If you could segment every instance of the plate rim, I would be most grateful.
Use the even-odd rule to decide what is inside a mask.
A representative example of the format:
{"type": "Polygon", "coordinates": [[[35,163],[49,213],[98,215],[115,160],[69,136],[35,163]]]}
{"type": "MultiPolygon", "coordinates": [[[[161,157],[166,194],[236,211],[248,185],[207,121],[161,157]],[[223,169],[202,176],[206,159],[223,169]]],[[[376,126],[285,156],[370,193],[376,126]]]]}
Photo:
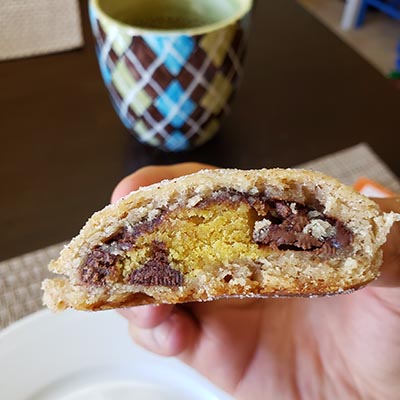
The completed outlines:
{"type": "MultiPolygon", "coordinates": [[[[64,318],[68,319],[68,316],[77,317],[78,312],[74,311],[69,314],[68,311],[61,313],[55,313],[48,309],[44,308],[26,316],[21,319],[16,321],[0,331],[0,352],[5,351],[7,352],[8,345],[13,344],[14,336],[23,336],[29,328],[33,328],[31,325],[34,325],[34,331],[37,329],[42,320],[44,324],[51,323],[51,317],[59,315],[64,318]]],[[[171,359],[171,362],[182,364],[183,367],[188,368],[193,371],[194,375],[189,370],[187,378],[195,381],[211,396],[212,400],[229,400],[233,399],[231,396],[220,388],[189,365],[180,360],[178,357],[163,357],[143,348],[143,347],[132,341],[133,351],[144,351],[152,356],[160,357],[164,359],[171,359]]],[[[102,312],[103,316],[105,314],[112,316],[117,313],[110,311],[102,312]]],[[[85,312],[79,312],[81,318],[85,312]]],[[[120,317],[122,322],[123,317],[120,317]]]]}

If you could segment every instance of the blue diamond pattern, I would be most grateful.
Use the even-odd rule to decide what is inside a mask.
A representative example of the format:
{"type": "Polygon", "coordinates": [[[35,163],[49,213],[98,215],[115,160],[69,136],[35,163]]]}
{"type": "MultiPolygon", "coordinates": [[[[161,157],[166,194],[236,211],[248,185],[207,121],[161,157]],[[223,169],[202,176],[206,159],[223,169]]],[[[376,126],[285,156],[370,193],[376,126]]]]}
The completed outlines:
{"type": "Polygon", "coordinates": [[[167,138],[165,144],[166,148],[170,151],[174,151],[174,152],[187,150],[189,147],[189,142],[188,140],[183,133],[179,131],[175,131],[167,138]]]}
{"type": "MultiPolygon", "coordinates": [[[[166,118],[168,117],[171,112],[172,108],[181,101],[182,96],[184,95],[184,91],[182,87],[175,79],[168,87],[162,95],[156,100],[155,105],[161,114],[166,118]]],[[[190,98],[188,98],[179,109],[180,113],[175,113],[170,123],[174,128],[181,128],[186,121],[186,120],[192,113],[195,110],[196,106],[190,98]]]]}
{"type": "Polygon", "coordinates": [[[92,28],[93,29],[96,25],[97,23],[96,18],[96,14],[94,10],[92,5],[90,3],[88,8],[89,12],[89,17],[92,28]]]}
{"type": "Polygon", "coordinates": [[[133,125],[130,119],[125,115],[121,113],[119,115],[121,120],[126,128],[129,130],[133,128],[133,125]]]}
{"type": "Polygon", "coordinates": [[[119,116],[124,126],[129,130],[133,129],[133,121],[130,120],[129,117],[121,112],[120,105],[116,103],[114,99],[111,96],[111,102],[116,112],[119,116]]]}
{"type": "Polygon", "coordinates": [[[165,67],[169,70],[171,74],[178,75],[182,69],[184,65],[192,53],[195,47],[194,41],[191,37],[187,36],[181,36],[177,37],[171,36],[167,36],[145,35],[144,39],[149,46],[158,57],[163,53],[164,48],[169,45],[172,40],[174,41],[173,48],[175,49],[176,53],[180,55],[180,59],[177,59],[174,54],[168,54],[166,58],[164,63],[165,67]]]}
{"type": "Polygon", "coordinates": [[[106,64],[102,59],[101,61],[100,55],[98,55],[99,61],[100,70],[104,81],[107,86],[111,83],[112,77],[111,72],[106,64]]]}

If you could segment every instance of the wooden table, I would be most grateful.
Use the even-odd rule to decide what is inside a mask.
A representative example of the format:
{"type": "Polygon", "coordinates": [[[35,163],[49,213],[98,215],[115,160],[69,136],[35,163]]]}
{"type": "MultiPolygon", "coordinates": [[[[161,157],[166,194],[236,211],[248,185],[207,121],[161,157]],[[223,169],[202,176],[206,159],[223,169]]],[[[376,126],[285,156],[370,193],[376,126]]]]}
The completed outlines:
{"type": "Polygon", "coordinates": [[[184,154],[163,154],[139,144],[129,136],[113,110],[99,73],[86,11],[86,3],[82,3],[86,46],[81,50],[34,58],[0,63],[0,179],[1,183],[0,216],[1,237],[0,244],[0,259],[4,259],[70,238],[93,212],[107,203],[113,188],[122,177],[144,165],[172,163],[191,160],[238,168],[292,166],[364,141],[368,142],[396,173],[400,176],[400,133],[399,92],[382,76],[322,25],[292,0],[258,1],[247,62],[245,79],[230,116],[219,135],[210,143],[193,152],[184,154]]]}

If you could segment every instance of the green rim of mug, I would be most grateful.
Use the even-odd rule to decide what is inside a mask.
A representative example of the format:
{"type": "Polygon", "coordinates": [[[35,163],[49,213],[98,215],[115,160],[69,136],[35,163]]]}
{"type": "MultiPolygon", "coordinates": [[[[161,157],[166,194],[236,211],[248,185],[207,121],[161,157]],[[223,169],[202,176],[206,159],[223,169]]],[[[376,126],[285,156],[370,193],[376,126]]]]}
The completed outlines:
{"type": "Polygon", "coordinates": [[[90,0],[90,6],[94,8],[97,14],[109,22],[119,27],[119,29],[125,30],[129,34],[146,34],[179,35],[185,34],[190,36],[207,34],[208,33],[222,29],[240,20],[251,11],[254,0],[241,0],[242,4],[241,9],[230,17],[212,24],[208,24],[200,27],[187,29],[170,29],[166,30],[162,29],[150,29],[138,27],[121,22],[105,13],[101,8],[99,4],[99,0],[90,0]]]}

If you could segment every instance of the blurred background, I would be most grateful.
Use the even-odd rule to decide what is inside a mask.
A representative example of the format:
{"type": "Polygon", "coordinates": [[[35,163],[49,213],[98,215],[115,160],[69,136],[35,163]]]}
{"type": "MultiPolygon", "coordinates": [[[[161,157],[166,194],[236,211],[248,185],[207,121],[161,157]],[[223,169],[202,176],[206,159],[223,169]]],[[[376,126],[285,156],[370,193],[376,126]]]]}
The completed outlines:
{"type": "Polygon", "coordinates": [[[362,56],[378,70],[390,79],[399,80],[400,74],[400,0],[300,0],[299,3],[342,39],[347,44],[362,56]]]}
{"type": "MultiPolygon", "coordinates": [[[[243,83],[236,97],[231,115],[226,119],[222,129],[214,139],[195,151],[177,154],[164,153],[140,144],[128,134],[112,107],[98,67],[90,28],[86,1],[66,0],[2,0],[0,7],[0,166],[1,197],[0,202],[0,256],[2,260],[69,239],[76,233],[91,214],[108,203],[113,189],[120,179],[144,165],[196,161],[237,168],[291,167],[363,142],[367,143],[396,175],[400,176],[400,100],[397,86],[399,23],[395,13],[390,14],[368,4],[365,20],[361,21],[362,2],[334,0],[271,1],[259,0],[254,14],[243,83]]],[[[397,10],[398,2],[383,2],[397,10]]]]}

